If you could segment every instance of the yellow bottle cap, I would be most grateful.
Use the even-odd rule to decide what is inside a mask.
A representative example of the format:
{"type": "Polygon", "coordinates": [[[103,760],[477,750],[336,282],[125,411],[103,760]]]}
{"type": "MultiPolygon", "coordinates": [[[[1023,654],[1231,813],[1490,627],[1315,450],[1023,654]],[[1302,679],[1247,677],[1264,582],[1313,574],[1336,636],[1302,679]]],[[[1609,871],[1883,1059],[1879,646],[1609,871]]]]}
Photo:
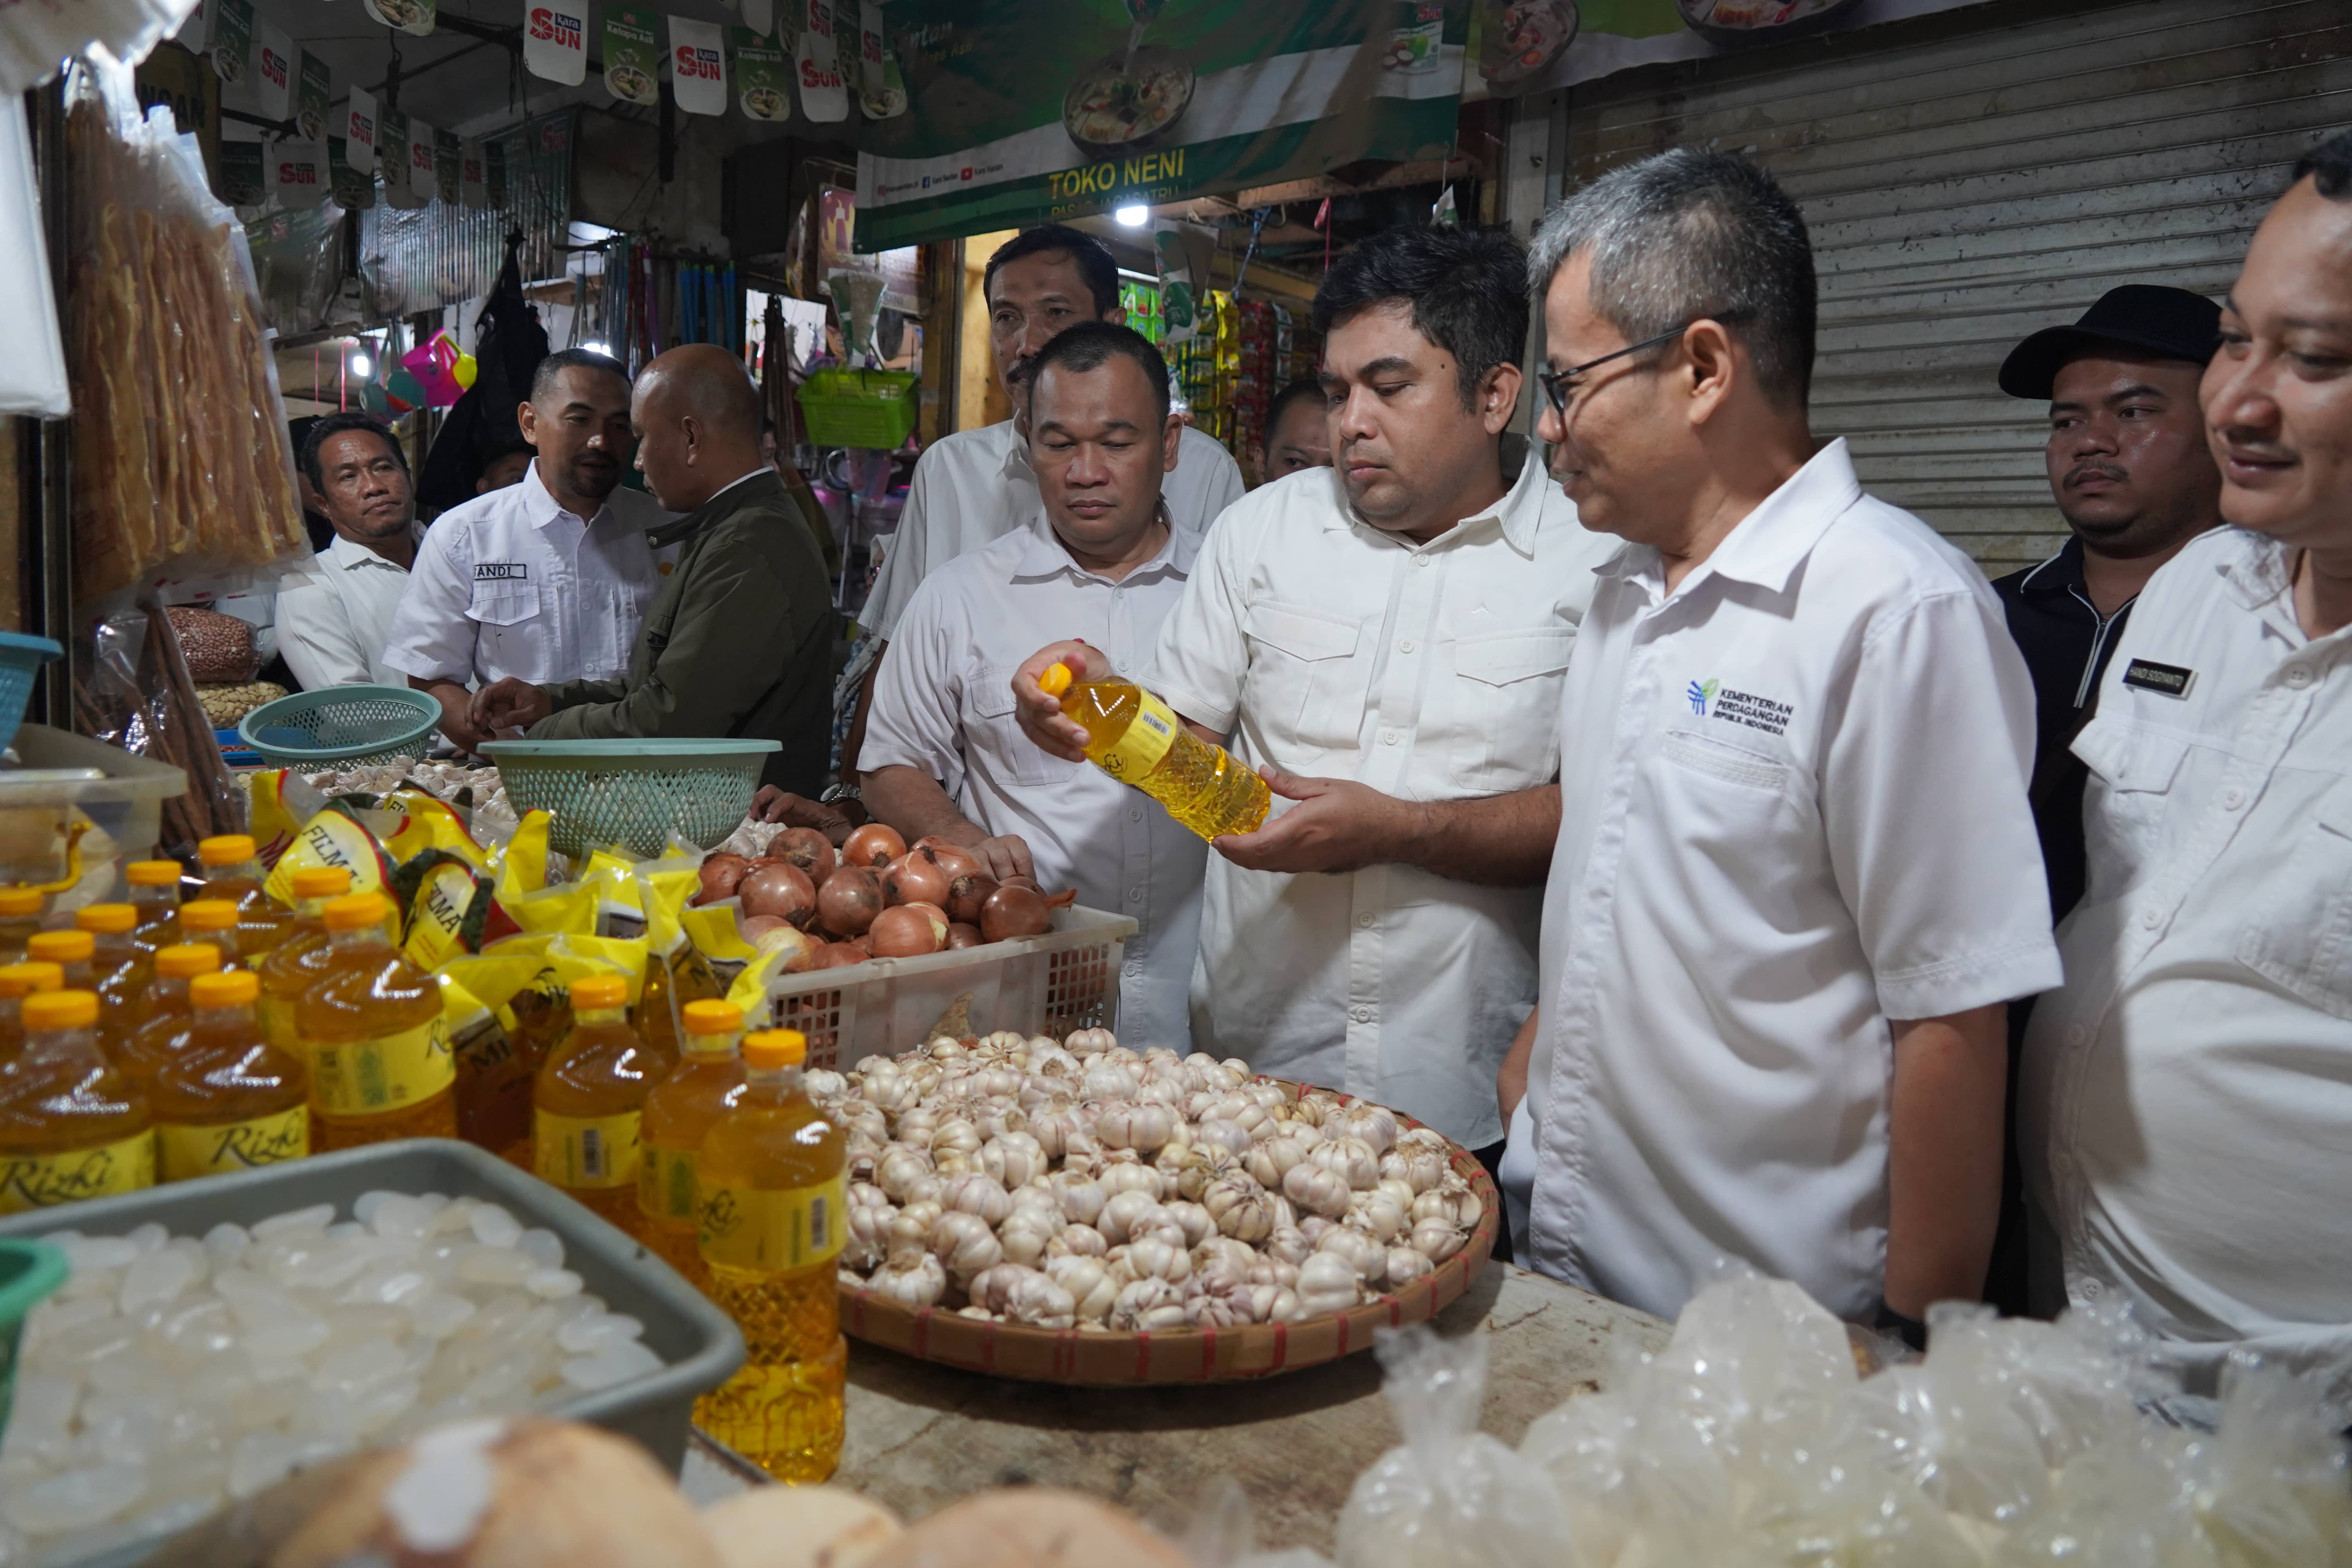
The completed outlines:
{"type": "Polygon", "coordinates": [[[801,1031],[788,1029],[761,1030],[746,1036],[742,1043],[742,1056],[746,1065],[753,1068],[771,1069],[801,1065],[806,1055],[806,1038],[801,1031]]]}
{"type": "Polygon", "coordinates": [[[742,1022],[741,1009],[734,1005],[721,1000],[705,999],[687,1003],[682,1011],[683,1028],[688,1035],[709,1036],[731,1034],[740,1029],[742,1022]]]}
{"type": "Polygon", "coordinates": [[[380,894],[372,892],[341,896],[328,900],[322,911],[322,921],[329,931],[350,931],[383,924],[392,913],[391,904],[380,894]]]}
{"type": "Polygon", "coordinates": [[[199,974],[190,981],[190,998],[193,1007],[219,1008],[251,1005],[258,995],[258,976],[250,971],[231,971],[199,974]]]}
{"type": "Polygon", "coordinates": [[[1038,676],[1038,685],[1046,695],[1058,699],[1068,689],[1075,679],[1075,674],[1066,663],[1056,662],[1038,676]]]}
{"type": "Polygon", "coordinates": [[[211,942],[177,944],[164,947],[157,951],[154,961],[154,972],[159,977],[191,978],[219,970],[221,963],[221,955],[218,948],[211,942]]]}
{"type": "Polygon", "coordinates": [[[234,930],[239,922],[238,906],[233,901],[222,899],[194,900],[184,905],[180,912],[180,922],[184,931],[222,932],[234,930]]]}
{"type": "Polygon", "coordinates": [[[572,981],[569,987],[570,999],[574,1009],[606,1009],[623,1007],[626,1001],[626,982],[621,975],[601,973],[583,976],[572,981]]]}
{"type": "Polygon", "coordinates": [[[40,961],[59,963],[87,963],[93,956],[95,944],[92,933],[83,930],[37,932],[27,942],[27,957],[40,961]]]}
{"type": "Polygon", "coordinates": [[[25,962],[0,967],[0,997],[24,997],[38,992],[58,990],[63,984],[63,972],[58,964],[43,962],[25,962]]]}
{"type": "Polygon", "coordinates": [[[138,923],[138,910],[130,903],[102,903],[85,907],[76,912],[76,926],[81,931],[101,934],[125,934],[132,931],[138,923]]]}
{"type": "Polygon", "coordinates": [[[99,1015],[99,999],[95,993],[85,990],[58,990],[36,993],[25,999],[21,1013],[22,1023],[27,1030],[52,1030],[94,1027],[99,1015]]]}
{"type": "Polygon", "coordinates": [[[236,865],[256,859],[257,846],[250,835],[225,835],[202,839],[198,845],[200,861],[206,867],[221,867],[236,865]]]}
{"type": "Polygon", "coordinates": [[[45,907],[46,896],[39,889],[23,887],[0,888],[0,918],[23,918],[40,914],[45,907]]]}
{"type": "Polygon", "coordinates": [[[157,859],[131,862],[126,868],[126,879],[131,887],[176,887],[181,879],[182,869],[178,863],[171,860],[157,859]]]}
{"type": "Polygon", "coordinates": [[[291,890],[297,899],[326,899],[346,896],[351,892],[352,876],[346,868],[308,868],[295,872],[291,879],[291,890]]]}

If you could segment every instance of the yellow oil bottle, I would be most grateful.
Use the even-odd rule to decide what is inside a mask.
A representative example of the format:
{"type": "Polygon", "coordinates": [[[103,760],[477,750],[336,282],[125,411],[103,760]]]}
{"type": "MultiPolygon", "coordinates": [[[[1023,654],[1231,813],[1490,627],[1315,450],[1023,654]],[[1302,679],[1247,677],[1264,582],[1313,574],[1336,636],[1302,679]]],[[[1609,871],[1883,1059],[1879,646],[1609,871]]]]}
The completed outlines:
{"type": "Polygon", "coordinates": [[[152,958],[133,939],[139,913],[130,903],[114,902],[86,906],[76,912],[76,929],[90,933],[93,940],[92,973],[101,1005],[100,1033],[101,1043],[110,1050],[119,1046],[140,1021],[143,998],[152,973],[152,958]]]}
{"type": "Polygon", "coordinates": [[[27,887],[0,887],[0,958],[12,963],[25,958],[29,940],[42,929],[42,921],[47,906],[47,896],[38,889],[27,887]]]}
{"type": "Polygon", "coordinates": [[[190,901],[181,908],[179,918],[182,942],[209,944],[216,949],[223,970],[248,967],[244,956],[240,911],[234,900],[205,899],[190,901]]]}
{"type": "Polygon", "coordinates": [[[637,1231],[635,1197],[641,1156],[641,1117],[646,1096],[658,1074],[658,1059],[625,1018],[627,983],[618,973],[583,976],[570,984],[572,1027],[541,1064],[532,1083],[534,1169],[538,1175],[626,1232],[637,1231]]]}
{"type": "Polygon", "coordinates": [[[154,1183],[154,1150],[150,1107],[136,1089],[106,1060],[98,1045],[99,996],[85,988],[34,993],[20,1005],[26,1041],[16,1056],[0,1064],[0,1215],[148,1188],[154,1183]]]}
{"type": "Polygon", "coordinates": [[[1061,701],[1063,712],[1087,731],[1087,756],[1108,773],[1157,799],[1177,822],[1205,838],[1252,832],[1265,821],[1272,795],[1265,781],[1223,749],[1195,737],[1167,705],[1135,683],[1118,679],[1076,681],[1067,665],[1055,664],[1040,679],[1040,688],[1061,701]]]}
{"type": "Polygon", "coordinates": [[[209,943],[184,943],[160,949],[154,959],[154,974],[142,998],[142,1017],[136,1027],[109,1047],[111,1061],[144,1093],[151,1091],[154,1079],[175,1052],[177,1038],[186,1027],[191,1010],[191,982],[198,976],[220,970],[219,950],[209,943]]]}
{"type": "Polygon", "coordinates": [[[182,869],[176,861],[159,859],[131,862],[125,868],[130,901],[139,914],[132,937],[149,953],[179,942],[178,921],[182,869]]]}
{"type": "Polygon", "coordinates": [[[646,1096],[641,1124],[642,1152],[636,1197],[639,1238],[695,1285],[708,1289],[708,1276],[698,1244],[698,1152],[709,1128],[741,1097],[747,1079],[737,1045],[741,1029],[741,1010],[726,1001],[704,999],[688,1002],[680,1011],[686,1049],[679,1062],[646,1096]]]}
{"type": "Polygon", "coordinates": [[[453,1062],[438,984],[394,947],[384,927],[392,909],[382,894],[367,893],[335,899],[321,912],[334,951],[328,969],[296,1006],[296,1032],[310,1076],[312,1147],[323,1152],[411,1137],[455,1137],[457,1129],[453,1062]]]}
{"type": "Polygon", "coordinates": [[[27,942],[26,956],[30,961],[58,963],[61,970],[64,988],[95,992],[96,981],[94,967],[95,940],[91,933],[78,930],[37,931],[27,942]]]}
{"type": "Polygon", "coordinates": [[[21,1017],[22,1000],[37,992],[57,990],[62,988],[62,970],[52,963],[21,962],[0,967],[0,1061],[14,1057],[21,1047],[24,1037],[21,1017]]]}
{"type": "Polygon", "coordinates": [[[159,1179],[166,1183],[234,1172],[304,1157],[310,1152],[307,1072],[296,1054],[264,1038],[256,1015],[260,980],[252,971],[201,973],[188,983],[192,1010],[170,1058],[155,1079],[148,1096],[154,1119],[159,1179]]]}
{"type": "Polygon", "coordinates": [[[224,899],[236,904],[239,910],[240,955],[248,966],[283,940],[291,912],[265,891],[265,872],[258,860],[255,841],[248,834],[210,837],[198,842],[198,856],[205,875],[201,895],[204,900],[224,899]]]}
{"type": "Polygon", "coordinates": [[[725,1384],[697,1402],[695,1423],[782,1482],[821,1482],[835,1471],[843,1440],[846,1346],[839,1329],[835,1263],[845,1238],[845,1136],[812,1102],[801,1083],[806,1040],[797,1030],[772,1030],[746,1036],[740,1047],[747,1079],[740,1098],[707,1133],[698,1154],[699,1248],[709,1275],[707,1292],[737,1321],[746,1341],[747,1362],[725,1384]]]}
{"type": "Polygon", "coordinates": [[[265,1036],[274,1044],[291,1050],[297,1045],[293,1010],[302,995],[323,975],[333,953],[323,922],[325,902],[351,893],[351,873],[344,868],[310,868],[295,872],[290,884],[296,901],[284,938],[254,965],[260,984],[259,1018],[265,1036]]]}

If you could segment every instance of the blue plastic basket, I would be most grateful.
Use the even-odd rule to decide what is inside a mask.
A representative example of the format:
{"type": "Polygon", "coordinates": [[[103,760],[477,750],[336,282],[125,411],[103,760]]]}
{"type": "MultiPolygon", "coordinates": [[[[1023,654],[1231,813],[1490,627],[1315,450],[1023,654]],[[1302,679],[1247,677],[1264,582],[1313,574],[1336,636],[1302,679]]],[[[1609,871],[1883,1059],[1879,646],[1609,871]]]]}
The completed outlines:
{"type": "Polygon", "coordinates": [[[35,679],[42,665],[63,655],[61,646],[49,638],[20,634],[0,633],[0,748],[12,742],[26,710],[35,679]]]}
{"type": "Polygon", "coordinates": [[[345,685],[296,694],[261,705],[242,718],[236,731],[247,746],[272,765],[299,770],[368,764],[421,756],[442,715],[435,698],[407,688],[374,685],[345,685]]]}

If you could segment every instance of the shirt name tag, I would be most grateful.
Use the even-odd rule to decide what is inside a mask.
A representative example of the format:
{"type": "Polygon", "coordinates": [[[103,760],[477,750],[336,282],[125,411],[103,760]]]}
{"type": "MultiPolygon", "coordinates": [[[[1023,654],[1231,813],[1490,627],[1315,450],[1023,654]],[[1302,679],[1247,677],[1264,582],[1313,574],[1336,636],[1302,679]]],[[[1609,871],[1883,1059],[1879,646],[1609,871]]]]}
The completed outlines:
{"type": "Polygon", "coordinates": [[[474,581],[522,581],[528,579],[529,572],[528,563],[477,563],[473,569],[474,581]]]}
{"type": "Polygon", "coordinates": [[[2135,658],[2129,663],[2122,678],[2122,685],[2150,691],[2175,698],[2185,698],[2194,678],[2194,670],[2135,658]]]}

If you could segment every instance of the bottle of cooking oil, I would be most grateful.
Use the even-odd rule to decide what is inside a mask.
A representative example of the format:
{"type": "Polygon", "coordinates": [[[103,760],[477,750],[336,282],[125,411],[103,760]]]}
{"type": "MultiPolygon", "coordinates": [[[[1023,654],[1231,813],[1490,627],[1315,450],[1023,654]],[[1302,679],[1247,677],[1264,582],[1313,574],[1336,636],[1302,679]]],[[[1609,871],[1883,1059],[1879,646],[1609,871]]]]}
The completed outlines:
{"type": "Polygon", "coordinates": [[[159,859],[131,862],[125,868],[130,901],[139,914],[133,939],[149,953],[181,941],[178,931],[181,868],[176,861],[159,859]]]}
{"type": "Polygon", "coordinates": [[[310,1152],[307,1073],[297,1055],[264,1038],[255,1012],[260,980],[253,971],[200,973],[188,983],[192,1009],[175,1049],[148,1091],[155,1123],[159,1179],[167,1183],[302,1158],[310,1152]]]}
{"type": "Polygon", "coordinates": [[[351,874],[347,868],[319,867],[295,871],[290,883],[296,904],[284,938],[254,966],[260,984],[259,1018],[266,1037],[276,1045],[289,1049],[295,1047],[294,1008],[299,1000],[325,972],[333,953],[322,919],[326,902],[351,893],[351,874]]]}
{"type": "Polygon", "coordinates": [[[656,1074],[656,1061],[625,1016],[627,984],[619,974],[593,974],[573,980],[569,988],[573,1020],[571,1030],[542,1062],[532,1086],[534,1167],[538,1175],[626,1232],[636,1232],[635,1191],[640,1173],[642,1110],[656,1074]]]}
{"type": "Polygon", "coordinates": [[[29,940],[41,930],[42,918],[47,905],[47,896],[38,889],[27,887],[0,887],[0,958],[12,963],[24,958],[29,940]]]}
{"type": "Polygon", "coordinates": [[[107,1062],[97,1043],[98,995],[84,988],[34,993],[20,1005],[26,1041],[16,1056],[0,1064],[0,1215],[152,1187],[155,1170],[150,1107],[137,1089],[107,1062]]]}
{"type": "Polygon", "coordinates": [[[205,874],[202,899],[225,899],[238,906],[241,957],[249,966],[282,940],[290,912],[265,891],[265,872],[257,858],[255,840],[247,834],[212,837],[199,841],[198,852],[205,874]]]}
{"type": "Polygon", "coordinates": [[[0,967],[0,1061],[13,1058],[21,1047],[24,1037],[20,1014],[22,1000],[37,992],[59,990],[62,986],[62,970],[52,963],[21,962],[0,967]]]}
{"type": "Polygon", "coordinates": [[[183,905],[178,915],[182,942],[208,944],[215,948],[223,969],[247,968],[242,945],[243,936],[238,906],[232,900],[218,899],[200,899],[183,905]]]}
{"type": "Polygon", "coordinates": [[[110,1050],[120,1044],[141,1021],[142,1005],[152,973],[152,960],[133,939],[139,913],[130,903],[101,903],[84,907],[76,912],[76,927],[93,937],[92,972],[101,1004],[100,1038],[110,1050]]]}
{"type": "Polygon", "coordinates": [[[151,1090],[155,1078],[173,1056],[192,1012],[191,984],[194,978],[220,970],[219,950],[209,943],[184,943],[163,948],[155,956],[153,975],[142,1000],[142,1019],[134,1028],[110,1047],[110,1058],[143,1093],[151,1090]]]}
{"type": "Polygon", "coordinates": [[[36,933],[26,943],[26,957],[33,961],[57,963],[62,969],[64,988],[95,991],[94,958],[95,940],[90,932],[79,930],[46,931],[36,933]]]}
{"type": "Polygon", "coordinates": [[[1252,832],[1265,822],[1270,808],[1270,791],[1265,781],[1222,749],[1193,735],[1172,710],[1143,688],[1123,679],[1077,682],[1067,664],[1055,664],[1039,678],[1041,689],[1060,700],[1064,713],[1087,731],[1087,756],[1108,773],[1159,800],[1176,821],[1205,838],[1252,832]]]}
{"type": "Polygon", "coordinates": [[[296,1006],[296,1033],[310,1072],[313,1149],[323,1152],[411,1137],[455,1137],[454,1065],[437,983],[394,947],[385,927],[392,907],[381,894],[366,893],[330,900],[321,914],[334,951],[328,969],[296,1006]]]}
{"type": "Polygon", "coordinates": [[[835,1469],[843,1439],[846,1347],[839,1329],[835,1261],[845,1239],[845,1137],[826,1121],[801,1086],[806,1039],[796,1030],[772,1030],[748,1035],[740,1045],[747,1079],[741,1097],[707,1133],[698,1155],[699,1248],[709,1274],[709,1295],[735,1319],[746,1340],[747,1362],[725,1384],[696,1404],[696,1423],[782,1482],[821,1482],[835,1469]]]}
{"type": "Polygon", "coordinates": [[[708,1289],[708,1276],[698,1244],[698,1152],[709,1128],[743,1095],[746,1073],[737,1047],[741,1024],[740,1008],[726,1001],[701,999],[687,1003],[680,1013],[686,1051],[677,1066],[646,1095],[641,1124],[642,1152],[637,1189],[638,1238],[699,1288],[708,1289]]]}

